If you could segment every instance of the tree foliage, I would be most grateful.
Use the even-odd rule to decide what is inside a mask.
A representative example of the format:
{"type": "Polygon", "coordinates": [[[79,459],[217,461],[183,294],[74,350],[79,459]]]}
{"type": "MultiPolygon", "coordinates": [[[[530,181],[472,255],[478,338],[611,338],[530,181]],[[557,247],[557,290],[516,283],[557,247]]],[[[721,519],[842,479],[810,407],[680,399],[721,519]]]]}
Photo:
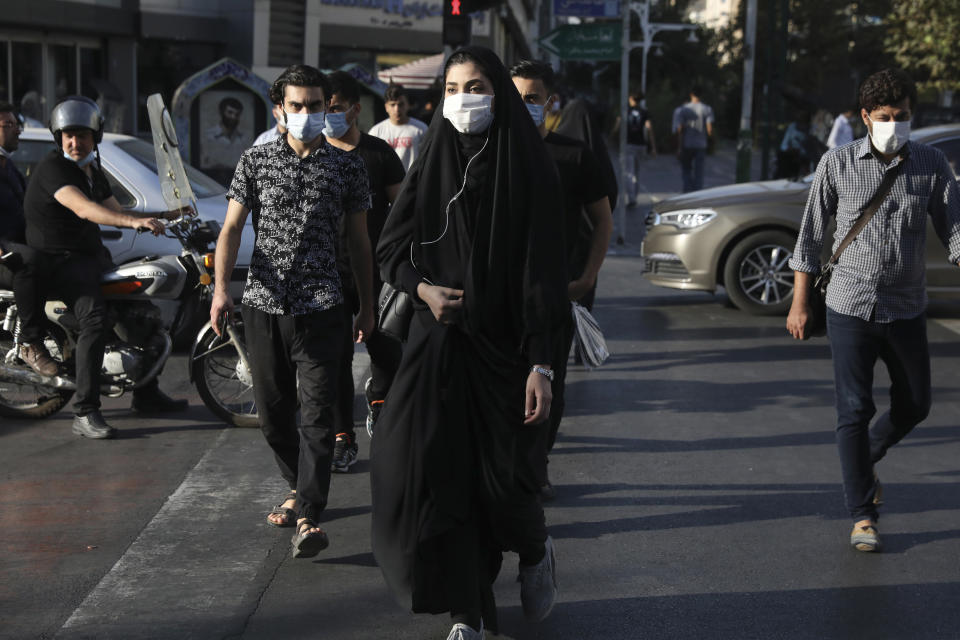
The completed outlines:
{"type": "Polygon", "coordinates": [[[960,89],[960,50],[957,46],[957,36],[960,32],[960,3],[956,0],[910,0],[896,3],[887,18],[887,34],[885,42],[888,51],[894,56],[896,63],[911,75],[921,88],[944,89],[960,89]]]}
{"type": "MultiPolygon", "coordinates": [[[[861,0],[857,2],[839,2],[835,0],[760,0],[758,6],[755,58],[754,122],[761,123],[765,120],[774,126],[819,109],[834,113],[853,106],[860,81],[875,70],[893,64],[893,57],[885,50],[883,18],[890,13],[893,0],[861,0]]],[[[743,35],[745,26],[746,0],[741,0],[736,20],[716,35],[716,52],[725,71],[736,80],[730,88],[726,116],[732,123],[739,115],[739,101],[745,46],[743,35]]]]}

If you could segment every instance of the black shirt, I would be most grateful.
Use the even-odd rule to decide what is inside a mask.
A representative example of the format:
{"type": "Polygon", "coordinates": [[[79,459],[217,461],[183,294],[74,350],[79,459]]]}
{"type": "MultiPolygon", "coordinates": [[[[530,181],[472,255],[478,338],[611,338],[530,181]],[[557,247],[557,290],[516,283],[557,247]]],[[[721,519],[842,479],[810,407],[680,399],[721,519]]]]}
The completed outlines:
{"type": "Polygon", "coordinates": [[[569,275],[572,280],[581,276],[589,253],[592,231],[592,223],[584,211],[584,207],[608,196],[607,195],[597,160],[591,150],[582,142],[550,131],[544,139],[547,149],[559,172],[565,202],[564,220],[566,251],[569,275]]]}
{"type": "Polygon", "coordinates": [[[55,193],[65,186],[76,186],[87,198],[99,204],[111,197],[112,193],[103,171],[94,163],[91,178],[73,161],[64,157],[58,148],[50,153],[35,167],[27,189],[24,204],[26,219],[26,234],[27,244],[36,249],[53,252],[69,251],[91,255],[102,255],[104,248],[100,238],[100,230],[97,224],[76,215],[73,211],[59,203],[54,197],[55,193]]]}
{"type": "Polygon", "coordinates": [[[25,180],[10,158],[5,157],[4,167],[0,167],[0,241],[6,240],[20,243],[24,243],[25,223],[23,205],[25,186],[25,180]]]}
{"type": "MultiPolygon", "coordinates": [[[[403,164],[396,152],[387,142],[379,138],[362,132],[356,148],[348,153],[355,153],[361,157],[367,169],[372,198],[372,205],[367,213],[367,229],[372,251],[376,247],[388,213],[390,204],[385,187],[401,183],[405,175],[403,164]]],[[[355,287],[351,276],[349,249],[346,234],[346,227],[342,223],[340,237],[340,252],[338,267],[352,307],[356,309],[359,304],[355,296],[355,287]]],[[[382,282],[379,275],[379,270],[374,256],[373,275],[373,295],[378,296],[382,282]]]]}
{"type": "Polygon", "coordinates": [[[646,134],[645,127],[648,115],[646,110],[638,107],[633,107],[628,110],[627,123],[627,143],[633,145],[642,145],[646,144],[646,134]]]}

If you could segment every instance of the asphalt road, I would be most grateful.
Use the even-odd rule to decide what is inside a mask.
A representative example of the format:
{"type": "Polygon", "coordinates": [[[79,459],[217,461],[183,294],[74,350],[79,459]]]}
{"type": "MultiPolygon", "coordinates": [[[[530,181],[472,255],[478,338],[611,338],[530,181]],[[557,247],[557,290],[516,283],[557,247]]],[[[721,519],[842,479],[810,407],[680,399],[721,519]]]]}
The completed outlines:
{"type": "MultiPolygon", "coordinates": [[[[827,341],[792,342],[779,318],[748,317],[727,305],[724,297],[654,288],[640,277],[644,206],[627,210],[625,244],[614,243],[602,273],[596,313],[613,357],[597,371],[572,366],[568,381],[568,413],[549,468],[559,496],[547,509],[548,525],[557,545],[561,598],[550,619],[539,625],[527,625],[520,614],[515,556],[508,556],[496,588],[503,628],[510,638],[552,640],[713,638],[730,639],[960,638],[960,356],[960,304],[951,299],[934,302],[929,329],[933,357],[934,405],[930,417],[880,463],[886,502],[880,524],[886,552],[872,556],[850,550],[834,439],[832,375],[827,341]]],[[[270,454],[257,429],[225,429],[203,406],[187,378],[182,354],[167,365],[162,388],[191,402],[190,412],[171,419],[144,419],[129,411],[129,398],[106,400],[106,417],[121,430],[118,440],[86,441],[71,435],[68,411],[42,422],[0,421],[0,638],[196,639],[441,639],[450,628],[446,617],[409,615],[392,601],[369,550],[369,440],[360,435],[360,460],[349,474],[334,475],[325,525],[331,547],[312,560],[294,560],[289,553],[290,530],[270,527],[263,517],[285,492],[270,454]]],[[[655,202],[680,186],[675,157],[647,158],[642,171],[644,203],[655,202]]],[[[707,186],[732,180],[733,155],[722,151],[708,159],[707,186]]],[[[883,409],[888,380],[881,366],[875,381],[877,403],[883,409]]],[[[366,378],[363,353],[356,358],[355,379],[366,378]]]]}
{"type": "MultiPolygon", "coordinates": [[[[788,339],[782,319],[746,317],[717,296],[656,289],[639,278],[639,258],[612,255],[604,268],[596,312],[613,355],[607,365],[594,371],[571,367],[567,415],[550,469],[559,497],[546,511],[558,552],[561,600],[547,622],[528,626],[521,617],[513,556],[508,556],[496,590],[505,632],[512,638],[572,640],[600,638],[960,638],[960,428],[960,345],[948,326],[958,307],[950,303],[936,307],[930,324],[935,402],[931,416],[880,464],[887,504],[880,524],[887,550],[876,556],[850,550],[833,436],[833,394],[827,342],[796,343],[788,339]]],[[[413,616],[392,603],[369,549],[368,439],[361,435],[361,460],[349,474],[334,476],[326,522],[332,546],[312,561],[289,557],[289,531],[272,528],[263,518],[284,490],[258,430],[221,428],[187,383],[183,356],[168,365],[162,387],[191,400],[190,412],[174,419],[143,419],[129,411],[126,397],[107,401],[107,416],[121,431],[115,441],[88,441],[71,436],[67,411],[41,422],[3,421],[0,431],[0,638],[324,638],[446,638],[446,617],[413,616]]],[[[887,380],[881,367],[875,380],[878,402],[882,407],[887,380]]],[[[362,379],[366,356],[359,356],[355,374],[362,379]]]]}

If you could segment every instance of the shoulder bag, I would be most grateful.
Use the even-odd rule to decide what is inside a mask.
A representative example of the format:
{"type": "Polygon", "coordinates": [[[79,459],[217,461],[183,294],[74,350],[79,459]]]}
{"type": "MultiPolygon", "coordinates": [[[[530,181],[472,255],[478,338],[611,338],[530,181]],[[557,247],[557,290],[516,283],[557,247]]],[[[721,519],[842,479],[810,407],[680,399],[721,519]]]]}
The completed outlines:
{"type": "Polygon", "coordinates": [[[876,212],[889,193],[902,165],[906,159],[901,155],[901,160],[897,167],[887,172],[873,197],[866,208],[853,226],[846,235],[828,262],[822,266],[820,272],[812,279],[808,296],[809,312],[809,318],[804,332],[806,337],[820,337],[826,335],[826,301],[827,287],[830,281],[834,267],[837,263],[841,254],[859,234],[876,212]]]}
{"type": "Polygon", "coordinates": [[[394,287],[388,283],[384,283],[379,294],[377,310],[377,331],[402,343],[406,341],[414,311],[412,299],[409,294],[394,287]]]}

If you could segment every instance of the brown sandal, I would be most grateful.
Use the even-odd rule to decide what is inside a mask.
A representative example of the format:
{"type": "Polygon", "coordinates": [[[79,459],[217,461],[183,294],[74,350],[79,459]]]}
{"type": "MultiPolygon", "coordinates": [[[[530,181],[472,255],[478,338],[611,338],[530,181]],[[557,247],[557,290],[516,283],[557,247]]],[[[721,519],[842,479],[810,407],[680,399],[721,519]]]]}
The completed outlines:
{"type": "Polygon", "coordinates": [[[284,507],[283,504],[291,500],[296,501],[298,494],[294,491],[290,491],[280,503],[274,507],[272,511],[268,514],[267,520],[269,524],[280,528],[291,527],[295,525],[297,517],[297,512],[292,508],[284,507]],[[281,524],[273,521],[269,518],[276,515],[283,516],[284,519],[281,524]]]}
{"type": "Polygon", "coordinates": [[[302,520],[297,526],[297,531],[292,538],[293,558],[306,558],[315,556],[329,545],[329,540],[327,534],[321,529],[311,519],[307,518],[302,520]],[[317,531],[310,531],[313,529],[317,529],[317,531]]]}

